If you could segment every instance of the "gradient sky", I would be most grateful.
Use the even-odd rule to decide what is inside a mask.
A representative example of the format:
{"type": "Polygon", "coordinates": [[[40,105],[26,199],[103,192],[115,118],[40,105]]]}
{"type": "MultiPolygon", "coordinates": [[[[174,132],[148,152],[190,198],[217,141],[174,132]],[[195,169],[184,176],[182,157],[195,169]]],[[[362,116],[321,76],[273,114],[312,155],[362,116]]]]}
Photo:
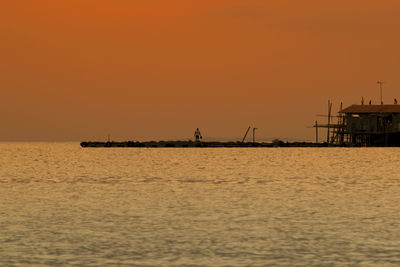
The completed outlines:
{"type": "Polygon", "coordinates": [[[278,137],[285,140],[314,140],[314,130],[306,127],[313,124],[316,119],[323,122],[316,114],[326,113],[328,99],[332,100],[336,112],[341,100],[345,106],[360,102],[361,96],[376,103],[380,100],[377,80],[385,80],[384,101],[392,104],[394,96],[400,99],[400,0],[363,1],[279,0],[212,0],[195,1],[155,0],[138,1],[130,0],[24,0],[3,2],[0,11],[0,124],[0,140],[104,140],[109,132],[114,140],[183,139],[192,137],[196,127],[200,128],[205,137],[236,139],[242,136],[249,125],[259,127],[258,135],[264,139],[278,137]]]}

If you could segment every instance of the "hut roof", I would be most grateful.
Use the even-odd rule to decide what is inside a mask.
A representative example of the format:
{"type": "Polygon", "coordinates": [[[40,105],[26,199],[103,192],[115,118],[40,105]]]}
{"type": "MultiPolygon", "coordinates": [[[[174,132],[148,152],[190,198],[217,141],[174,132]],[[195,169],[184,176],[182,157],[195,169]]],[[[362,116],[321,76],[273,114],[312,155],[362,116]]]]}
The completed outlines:
{"type": "Polygon", "coordinates": [[[342,113],[352,114],[373,113],[400,113],[400,105],[393,104],[395,105],[352,105],[342,110],[342,113]]]}

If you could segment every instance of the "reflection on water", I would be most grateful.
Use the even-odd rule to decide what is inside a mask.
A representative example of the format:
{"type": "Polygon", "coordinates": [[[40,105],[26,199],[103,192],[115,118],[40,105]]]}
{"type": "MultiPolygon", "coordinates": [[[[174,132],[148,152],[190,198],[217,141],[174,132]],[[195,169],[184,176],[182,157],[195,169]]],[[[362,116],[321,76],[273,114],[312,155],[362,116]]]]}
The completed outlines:
{"type": "Polygon", "coordinates": [[[392,148],[194,148],[107,148],[83,149],[76,143],[0,143],[0,266],[45,265],[110,266],[114,265],[165,266],[189,265],[194,266],[336,265],[400,265],[400,177],[399,173],[400,149],[392,148]]]}

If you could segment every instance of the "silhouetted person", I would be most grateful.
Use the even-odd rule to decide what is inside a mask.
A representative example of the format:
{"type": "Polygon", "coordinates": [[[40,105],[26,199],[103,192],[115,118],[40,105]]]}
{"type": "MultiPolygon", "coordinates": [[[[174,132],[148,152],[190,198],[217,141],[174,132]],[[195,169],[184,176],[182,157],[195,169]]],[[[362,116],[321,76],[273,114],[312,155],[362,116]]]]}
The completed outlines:
{"type": "Polygon", "coordinates": [[[364,105],[364,98],[362,97],[361,101],[361,105],[364,105]]]}
{"type": "Polygon", "coordinates": [[[202,136],[200,131],[199,128],[197,128],[194,134],[196,142],[197,142],[201,141],[199,140],[202,139],[202,136]]]}
{"type": "Polygon", "coordinates": [[[369,105],[373,104],[372,103],[371,99],[369,102],[369,105]]]}
{"type": "Polygon", "coordinates": [[[397,104],[397,100],[398,99],[394,98],[394,104],[397,104]]]}

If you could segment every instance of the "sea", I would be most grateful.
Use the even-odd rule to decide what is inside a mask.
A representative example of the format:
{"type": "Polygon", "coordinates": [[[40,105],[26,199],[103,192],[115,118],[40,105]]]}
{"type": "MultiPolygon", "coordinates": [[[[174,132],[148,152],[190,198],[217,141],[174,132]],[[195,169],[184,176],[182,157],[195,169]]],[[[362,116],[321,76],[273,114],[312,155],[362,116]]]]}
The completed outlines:
{"type": "Polygon", "coordinates": [[[32,143],[0,142],[0,266],[400,266],[400,148],[167,148],[81,148],[79,143],[32,143]]]}

